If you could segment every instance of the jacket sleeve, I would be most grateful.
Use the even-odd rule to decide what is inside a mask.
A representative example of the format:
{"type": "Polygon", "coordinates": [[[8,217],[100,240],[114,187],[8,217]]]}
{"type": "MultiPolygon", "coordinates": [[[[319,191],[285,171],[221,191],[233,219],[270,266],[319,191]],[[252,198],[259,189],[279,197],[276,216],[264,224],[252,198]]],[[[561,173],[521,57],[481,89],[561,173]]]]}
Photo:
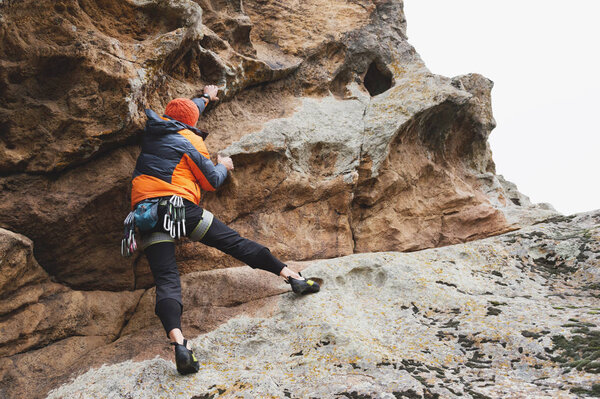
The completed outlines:
{"type": "MultiPolygon", "coordinates": [[[[193,142],[190,142],[189,148],[185,155],[191,170],[203,190],[210,191],[215,191],[218,187],[222,185],[226,178],[228,172],[225,166],[221,164],[215,166],[209,157],[207,151],[205,155],[195,146],[193,142]]],[[[205,148],[204,145],[201,146],[205,148]]]]}
{"type": "Polygon", "coordinates": [[[191,100],[195,103],[199,110],[199,113],[202,114],[207,104],[208,99],[206,102],[202,97],[198,98],[194,98],[191,100]]]}

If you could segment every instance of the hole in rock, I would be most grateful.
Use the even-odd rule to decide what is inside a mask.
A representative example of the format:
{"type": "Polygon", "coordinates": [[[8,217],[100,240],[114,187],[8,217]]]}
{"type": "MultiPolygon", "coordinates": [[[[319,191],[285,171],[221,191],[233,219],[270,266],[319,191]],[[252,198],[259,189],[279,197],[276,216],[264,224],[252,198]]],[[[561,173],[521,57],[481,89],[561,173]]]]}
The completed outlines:
{"type": "Polygon", "coordinates": [[[2,121],[4,122],[0,122],[0,138],[2,138],[3,142],[10,134],[10,130],[11,130],[10,126],[9,121],[2,121]]]}
{"type": "Polygon", "coordinates": [[[79,83],[82,75],[85,75],[83,63],[83,58],[73,57],[65,55],[54,55],[56,56],[43,57],[38,60],[36,65],[37,69],[34,81],[30,81],[26,83],[29,92],[33,96],[39,99],[56,100],[64,96],[75,86],[79,83]]]}
{"type": "Polygon", "coordinates": [[[390,72],[386,70],[381,70],[374,61],[372,62],[369,67],[365,75],[364,80],[364,85],[366,89],[367,89],[371,96],[375,96],[384,92],[391,88],[392,84],[392,76],[390,72]]]}
{"type": "Polygon", "coordinates": [[[216,84],[221,80],[223,73],[223,68],[217,61],[214,57],[210,56],[200,56],[199,59],[199,66],[201,74],[203,80],[212,84],[216,84]]]}

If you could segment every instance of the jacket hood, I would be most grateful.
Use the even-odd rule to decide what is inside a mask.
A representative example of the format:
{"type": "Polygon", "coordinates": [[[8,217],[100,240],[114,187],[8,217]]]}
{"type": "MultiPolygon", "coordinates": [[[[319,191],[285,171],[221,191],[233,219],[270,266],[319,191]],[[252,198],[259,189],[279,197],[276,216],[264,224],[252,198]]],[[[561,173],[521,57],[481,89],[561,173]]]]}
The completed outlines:
{"type": "Polygon", "coordinates": [[[150,109],[146,109],[145,112],[148,118],[145,129],[145,133],[155,135],[159,135],[176,133],[184,129],[190,130],[204,139],[208,136],[207,132],[201,130],[171,118],[165,115],[163,116],[169,120],[162,119],[157,113],[150,109]]]}

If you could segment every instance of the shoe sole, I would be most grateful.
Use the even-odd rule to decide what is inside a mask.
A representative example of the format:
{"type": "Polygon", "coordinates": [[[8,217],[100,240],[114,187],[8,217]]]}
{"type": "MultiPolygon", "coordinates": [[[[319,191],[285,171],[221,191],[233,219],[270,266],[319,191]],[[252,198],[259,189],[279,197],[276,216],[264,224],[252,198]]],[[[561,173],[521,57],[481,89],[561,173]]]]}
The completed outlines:
{"type": "Polygon", "coordinates": [[[310,279],[304,280],[299,280],[291,278],[289,279],[292,280],[291,284],[293,292],[297,294],[302,295],[313,293],[316,293],[320,291],[320,287],[317,283],[310,279]]]}
{"type": "Polygon", "coordinates": [[[177,362],[177,353],[176,356],[176,360],[177,370],[180,374],[185,375],[195,373],[197,373],[199,369],[199,364],[195,356],[192,352],[188,350],[188,354],[182,353],[181,356],[187,357],[181,361],[177,362]]]}

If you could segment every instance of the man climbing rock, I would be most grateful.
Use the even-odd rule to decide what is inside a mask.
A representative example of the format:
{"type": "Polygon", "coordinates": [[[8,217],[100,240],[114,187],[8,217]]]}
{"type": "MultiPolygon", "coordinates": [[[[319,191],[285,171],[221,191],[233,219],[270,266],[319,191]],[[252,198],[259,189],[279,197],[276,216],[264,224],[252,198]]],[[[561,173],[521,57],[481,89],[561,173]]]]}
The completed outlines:
{"type": "Polygon", "coordinates": [[[266,270],[283,277],[297,295],[319,292],[319,286],[315,281],[305,279],[272,255],[268,248],[242,237],[199,205],[202,190],[214,191],[223,184],[229,171],[235,169],[231,158],[218,156],[217,166],[212,162],[204,142],[205,133],[195,128],[198,118],[210,101],[217,101],[218,87],[210,85],[204,88],[202,97],[193,99],[178,98],[169,102],[162,117],[151,110],[145,110],[148,118],[143,138],[142,147],[133,175],[131,198],[137,225],[141,232],[141,245],[148,260],[156,285],[156,302],[155,311],[175,349],[177,370],[182,374],[198,372],[199,364],[182,332],[181,321],[183,306],[180,278],[175,258],[175,239],[184,236],[220,250],[253,267],[266,270]]]}

